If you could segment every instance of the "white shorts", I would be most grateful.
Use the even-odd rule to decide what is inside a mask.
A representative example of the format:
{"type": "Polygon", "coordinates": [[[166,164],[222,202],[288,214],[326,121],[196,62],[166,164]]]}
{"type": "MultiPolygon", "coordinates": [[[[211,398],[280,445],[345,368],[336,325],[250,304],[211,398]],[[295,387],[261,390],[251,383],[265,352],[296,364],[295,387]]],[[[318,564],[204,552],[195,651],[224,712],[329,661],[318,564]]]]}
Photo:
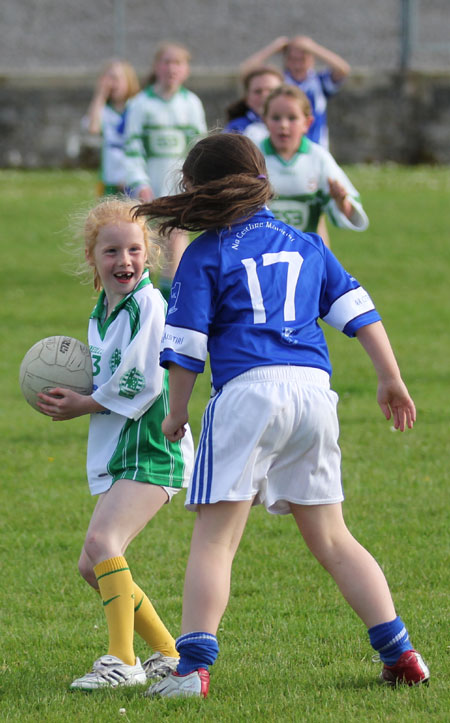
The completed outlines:
{"type": "MultiPolygon", "coordinates": [[[[160,485],[153,485],[162,489],[167,493],[168,499],[165,504],[170,503],[173,497],[184,488],[179,488],[160,485]]],[[[111,483],[107,490],[106,488],[100,492],[92,493],[93,496],[97,494],[103,494],[109,491],[115,483],[111,483]]],[[[136,482],[136,484],[154,484],[149,482],[150,483],[141,482],[137,480],[130,480],[136,482]]]]}
{"type": "Polygon", "coordinates": [[[255,367],[231,380],[210,400],[203,415],[201,435],[185,504],[188,509],[195,509],[197,504],[210,504],[222,501],[237,501],[254,499],[254,504],[264,504],[268,511],[275,514],[289,514],[290,504],[315,505],[338,503],[344,499],[341,482],[340,451],[338,444],[339,428],[336,409],[339,396],[330,389],[329,375],[320,369],[291,366],[255,367]]]}

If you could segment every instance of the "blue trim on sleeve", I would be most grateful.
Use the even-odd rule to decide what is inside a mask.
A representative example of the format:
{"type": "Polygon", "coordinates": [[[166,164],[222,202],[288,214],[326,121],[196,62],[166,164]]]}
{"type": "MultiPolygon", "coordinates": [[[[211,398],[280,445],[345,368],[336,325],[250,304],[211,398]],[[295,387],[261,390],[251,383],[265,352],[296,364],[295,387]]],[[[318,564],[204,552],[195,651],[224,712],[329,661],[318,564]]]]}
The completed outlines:
{"type": "Polygon", "coordinates": [[[164,349],[160,355],[160,366],[168,369],[170,361],[177,364],[177,365],[197,373],[203,373],[205,365],[205,363],[201,361],[188,356],[177,353],[170,349],[164,349]]]}
{"type": "Polygon", "coordinates": [[[343,333],[350,337],[354,337],[358,329],[376,322],[381,321],[381,317],[379,313],[374,309],[356,317],[347,323],[343,330],[343,333]]]}

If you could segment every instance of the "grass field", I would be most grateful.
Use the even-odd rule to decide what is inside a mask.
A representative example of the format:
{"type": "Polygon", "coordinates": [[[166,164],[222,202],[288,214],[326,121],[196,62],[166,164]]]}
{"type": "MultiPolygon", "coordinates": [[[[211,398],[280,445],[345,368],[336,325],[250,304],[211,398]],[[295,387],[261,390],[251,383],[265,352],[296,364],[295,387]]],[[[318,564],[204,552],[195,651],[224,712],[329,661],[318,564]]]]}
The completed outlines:
{"type": "MultiPolygon", "coordinates": [[[[392,431],[375,404],[375,376],[358,342],[326,329],[334,366],[333,387],[339,393],[346,519],[352,532],[376,556],[386,573],[400,614],[408,625],[413,642],[431,667],[432,681],[428,688],[390,690],[376,684],[380,664],[374,665],[365,628],[341,598],[332,581],[309,555],[290,518],[271,517],[259,508],[253,511],[234,567],[231,601],[218,633],[222,652],[212,671],[211,694],[207,700],[147,700],[140,690],[102,691],[90,694],[68,693],[69,682],[89,669],[94,659],[107,650],[106,628],[98,598],[78,576],[76,563],[93,503],[88,492],[84,467],[87,418],[57,424],[31,410],[21,397],[17,372],[25,351],[40,337],[65,333],[85,340],[87,318],[93,304],[93,292],[65,270],[70,262],[64,249],[68,214],[93,198],[94,176],[86,172],[0,172],[3,274],[1,344],[2,399],[0,421],[2,444],[1,527],[1,626],[2,630],[0,720],[23,721],[223,721],[446,721],[450,720],[448,610],[449,356],[449,168],[403,168],[383,166],[347,169],[361,194],[372,225],[364,235],[330,229],[334,252],[371,294],[381,312],[418,411],[416,428],[404,434],[392,431]]],[[[193,521],[179,494],[132,544],[127,555],[136,581],[144,587],[175,635],[179,632],[183,576],[193,521]]],[[[190,410],[193,431],[198,436],[200,415],[208,394],[208,376],[200,378],[190,410]]],[[[144,659],[149,653],[138,638],[135,651],[144,659]]]]}

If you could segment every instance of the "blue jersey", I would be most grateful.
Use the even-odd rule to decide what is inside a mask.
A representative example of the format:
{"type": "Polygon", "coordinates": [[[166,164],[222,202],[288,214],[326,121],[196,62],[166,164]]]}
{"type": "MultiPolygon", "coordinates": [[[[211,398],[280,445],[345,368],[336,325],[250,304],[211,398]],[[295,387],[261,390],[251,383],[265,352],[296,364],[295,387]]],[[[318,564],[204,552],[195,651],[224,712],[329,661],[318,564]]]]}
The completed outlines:
{"type": "Polygon", "coordinates": [[[341,83],[334,80],[330,70],[319,72],[311,69],[303,81],[296,81],[286,70],[285,75],[285,79],[287,83],[297,86],[306,94],[311,104],[314,120],[308,131],[307,136],[309,139],[327,148],[329,144],[327,118],[327,99],[338,91],[341,83]]]}
{"type": "Polygon", "coordinates": [[[222,132],[235,132],[243,134],[246,129],[250,125],[254,123],[262,123],[263,121],[261,117],[252,110],[248,109],[244,115],[234,118],[228,122],[222,132]]]}
{"type": "Polygon", "coordinates": [[[317,235],[302,233],[274,218],[269,209],[262,209],[247,221],[216,231],[209,231],[196,238],[185,251],[174,279],[161,348],[160,363],[166,367],[171,362],[198,373],[203,371],[206,358],[209,351],[214,388],[218,389],[234,377],[254,367],[274,365],[295,365],[319,368],[331,373],[328,351],[323,332],[318,323],[319,318],[350,336],[363,326],[378,321],[380,317],[367,293],[353,277],[349,275],[317,235]]]}

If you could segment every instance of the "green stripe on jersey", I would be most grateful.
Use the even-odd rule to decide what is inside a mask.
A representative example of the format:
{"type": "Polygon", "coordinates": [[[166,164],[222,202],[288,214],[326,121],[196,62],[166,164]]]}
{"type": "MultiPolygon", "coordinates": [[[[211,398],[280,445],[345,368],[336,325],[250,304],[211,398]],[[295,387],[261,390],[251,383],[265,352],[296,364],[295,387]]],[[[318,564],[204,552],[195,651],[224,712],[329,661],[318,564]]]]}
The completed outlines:
{"type": "Polygon", "coordinates": [[[145,413],[137,420],[127,419],[123,427],[115,450],[108,464],[108,471],[114,482],[120,479],[127,479],[150,483],[177,488],[181,488],[183,484],[185,467],[181,442],[172,443],[168,441],[161,431],[161,423],[168,411],[168,375],[166,370],[164,377],[164,381],[162,393],[145,413]]]}

